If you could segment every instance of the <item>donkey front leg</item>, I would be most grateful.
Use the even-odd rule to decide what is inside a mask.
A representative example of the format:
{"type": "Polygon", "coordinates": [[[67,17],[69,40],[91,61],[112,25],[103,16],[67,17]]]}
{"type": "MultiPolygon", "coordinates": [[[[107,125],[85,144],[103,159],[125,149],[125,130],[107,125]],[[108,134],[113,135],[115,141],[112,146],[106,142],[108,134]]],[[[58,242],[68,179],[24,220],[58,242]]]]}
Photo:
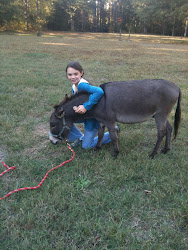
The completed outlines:
{"type": "Polygon", "coordinates": [[[95,150],[100,150],[102,146],[102,142],[104,134],[105,129],[105,125],[102,123],[99,124],[98,133],[98,140],[97,144],[95,148],[95,150]]]}
{"type": "Polygon", "coordinates": [[[117,131],[115,127],[115,124],[112,129],[112,127],[108,128],[110,135],[111,140],[113,144],[114,148],[113,156],[116,158],[119,153],[118,138],[117,131]]]}

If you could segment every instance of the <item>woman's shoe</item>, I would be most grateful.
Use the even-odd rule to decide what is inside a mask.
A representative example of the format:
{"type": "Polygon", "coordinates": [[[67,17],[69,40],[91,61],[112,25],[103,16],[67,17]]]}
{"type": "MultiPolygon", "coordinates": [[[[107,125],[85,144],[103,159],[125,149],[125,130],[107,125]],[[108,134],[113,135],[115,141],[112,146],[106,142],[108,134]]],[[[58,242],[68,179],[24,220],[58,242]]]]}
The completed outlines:
{"type": "Polygon", "coordinates": [[[78,137],[74,142],[70,144],[72,148],[73,147],[76,147],[81,145],[82,143],[82,139],[81,141],[78,137]]]}
{"type": "Polygon", "coordinates": [[[118,125],[117,124],[115,128],[117,133],[118,135],[120,133],[120,129],[118,125]]]}

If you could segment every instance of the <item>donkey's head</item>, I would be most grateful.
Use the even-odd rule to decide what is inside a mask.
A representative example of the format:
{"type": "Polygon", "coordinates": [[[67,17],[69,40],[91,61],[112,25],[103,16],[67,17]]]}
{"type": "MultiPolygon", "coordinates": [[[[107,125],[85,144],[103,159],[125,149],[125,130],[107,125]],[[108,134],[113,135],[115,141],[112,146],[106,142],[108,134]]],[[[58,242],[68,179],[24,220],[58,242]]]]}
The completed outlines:
{"type": "Polygon", "coordinates": [[[67,138],[69,131],[72,126],[72,122],[68,120],[65,119],[65,114],[64,105],[69,99],[67,95],[65,95],[65,99],[58,105],[56,105],[55,104],[53,113],[51,114],[50,121],[50,132],[51,134],[50,139],[53,144],[55,140],[57,144],[57,139],[61,140],[65,138],[67,138]],[[53,138],[54,136],[55,138],[55,139],[53,138]]]}

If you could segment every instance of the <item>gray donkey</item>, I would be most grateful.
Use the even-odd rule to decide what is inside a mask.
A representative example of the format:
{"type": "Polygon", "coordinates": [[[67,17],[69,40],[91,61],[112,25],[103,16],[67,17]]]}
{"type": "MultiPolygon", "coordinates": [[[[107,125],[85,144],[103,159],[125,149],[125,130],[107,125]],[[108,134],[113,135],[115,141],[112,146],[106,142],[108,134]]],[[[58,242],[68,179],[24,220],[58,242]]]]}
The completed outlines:
{"type": "Polygon", "coordinates": [[[100,87],[104,90],[104,94],[97,104],[90,110],[83,114],[74,113],[73,106],[78,106],[87,101],[89,97],[89,93],[82,92],[70,97],[70,98],[66,95],[64,100],[58,105],[56,105],[50,119],[50,126],[51,134],[57,138],[66,138],[73,123],[80,120],[92,118],[95,118],[100,124],[98,132],[98,143],[95,149],[100,149],[102,145],[102,140],[105,127],[108,128],[112,142],[114,146],[114,150],[113,154],[116,158],[119,152],[117,133],[115,128],[116,122],[133,124],[143,122],[152,117],[155,119],[157,130],[157,141],[153,151],[150,156],[152,159],[157,153],[162,139],[166,136],[165,146],[161,152],[165,153],[170,150],[170,147],[172,128],[168,120],[168,117],[177,101],[177,106],[175,114],[174,125],[174,140],[176,137],[181,119],[181,91],[175,84],[166,80],[159,79],[155,80],[142,80],[119,82],[111,82],[103,84],[100,87]]]}

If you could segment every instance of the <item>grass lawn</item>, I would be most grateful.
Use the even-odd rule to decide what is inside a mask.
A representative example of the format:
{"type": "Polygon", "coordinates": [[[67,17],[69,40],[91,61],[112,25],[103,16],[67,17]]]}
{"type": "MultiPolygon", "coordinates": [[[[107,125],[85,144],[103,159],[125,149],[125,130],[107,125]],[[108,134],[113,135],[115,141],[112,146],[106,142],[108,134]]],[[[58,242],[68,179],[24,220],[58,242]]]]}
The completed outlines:
{"type": "MultiPolygon", "coordinates": [[[[68,62],[74,60],[80,61],[85,71],[85,78],[95,85],[110,81],[162,78],[176,83],[182,89],[182,123],[176,141],[173,141],[171,150],[165,155],[159,153],[152,161],[148,156],[153,149],[156,139],[156,128],[153,120],[141,124],[129,125],[120,124],[121,131],[119,138],[120,153],[116,161],[112,157],[113,148],[111,144],[105,145],[101,151],[97,153],[92,150],[75,149],[76,156],[73,161],[50,173],[42,186],[36,190],[23,191],[13,194],[0,202],[0,249],[114,249],[188,249],[187,229],[188,215],[187,196],[188,136],[188,38],[157,36],[131,35],[130,41],[124,33],[120,42],[118,34],[71,33],[59,32],[55,33],[44,33],[40,38],[33,34],[14,34],[0,33],[0,161],[4,161],[9,166],[15,165],[16,169],[7,173],[0,178],[0,197],[17,188],[28,186],[37,186],[48,170],[66,160],[70,159],[72,154],[64,144],[53,145],[48,141],[49,119],[54,104],[58,104],[64,97],[66,93],[71,94],[71,86],[66,78],[65,69],[68,62]]],[[[174,109],[169,118],[170,124],[174,122],[174,109]]],[[[0,164],[0,173],[6,169],[0,164]]]]}

